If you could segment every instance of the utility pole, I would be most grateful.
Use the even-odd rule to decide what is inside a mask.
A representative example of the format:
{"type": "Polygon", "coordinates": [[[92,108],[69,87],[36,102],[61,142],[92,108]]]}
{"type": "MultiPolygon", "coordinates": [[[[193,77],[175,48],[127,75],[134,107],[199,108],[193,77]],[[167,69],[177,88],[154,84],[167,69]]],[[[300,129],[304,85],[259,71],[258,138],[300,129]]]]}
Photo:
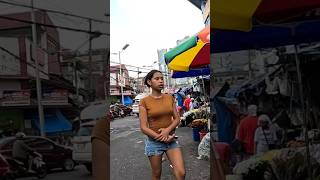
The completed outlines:
{"type": "MultiPolygon", "coordinates": [[[[89,58],[88,56],[89,60],[89,89],[91,93],[93,89],[92,83],[93,85],[92,80],[92,70],[93,72],[92,63],[92,37],[90,33],[89,35],[89,53],[88,51],[89,58]]],[[[92,21],[93,20],[89,19],[89,31],[92,32],[92,21]]],[[[90,95],[91,97],[91,94],[90,95]]]]}
{"type": "Polygon", "coordinates": [[[129,44],[126,44],[122,49],[122,50],[118,52],[119,57],[120,71],[119,81],[120,79],[123,84],[120,84],[121,91],[122,103],[123,105],[124,103],[124,97],[123,90],[123,86],[125,86],[125,81],[122,82],[122,81],[124,78],[122,72],[121,56],[121,52],[128,48],[129,46],[129,44]]]}
{"type": "Polygon", "coordinates": [[[122,70],[121,57],[120,53],[121,55],[121,51],[119,51],[119,57],[120,71],[120,77],[119,75],[120,84],[121,92],[122,104],[124,104],[124,99],[123,90],[124,82],[122,81],[123,79],[122,70]]]}
{"type": "Polygon", "coordinates": [[[73,60],[74,74],[74,78],[76,90],[76,97],[77,103],[79,106],[79,94],[78,81],[77,66],[78,60],[76,59],[73,60]]]}
{"type": "Polygon", "coordinates": [[[248,50],[248,64],[249,68],[248,66],[249,70],[249,80],[253,79],[252,78],[252,73],[251,60],[251,50],[248,50]]]}
{"type": "Polygon", "coordinates": [[[106,102],[109,98],[110,89],[109,91],[110,83],[110,58],[109,60],[110,54],[110,50],[107,49],[108,53],[107,51],[103,58],[104,59],[103,68],[104,85],[105,97],[106,102]]]}
{"type": "MultiPolygon", "coordinates": [[[[45,137],[45,133],[44,128],[45,124],[44,119],[44,115],[42,103],[42,97],[41,84],[41,80],[39,70],[39,64],[37,54],[37,35],[36,24],[34,23],[32,25],[32,37],[33,41],[32,52],[35,62],[36,70],[36,83],[37,95],[38,111],[40,128],[40,132],[41,136],[45,137]]],[[[33,22],[35,22],[34,1],[32,0],[31,1],[31,18],[33,22]]]]}
{"type": "Polygon", "coordinates": [[[170,89],[170,82],[169,75],[168,68],[166,68],[166,73],[165,71],[166,74],[168,86],[168,89],[170,89]]]}

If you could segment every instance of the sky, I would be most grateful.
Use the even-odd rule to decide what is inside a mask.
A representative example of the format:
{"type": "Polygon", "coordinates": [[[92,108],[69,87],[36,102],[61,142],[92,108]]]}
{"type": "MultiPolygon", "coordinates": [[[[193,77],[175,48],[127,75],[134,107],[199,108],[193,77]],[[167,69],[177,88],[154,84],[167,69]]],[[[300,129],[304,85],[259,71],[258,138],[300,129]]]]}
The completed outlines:
{"type": "MultiPolygon", "coordinates": [[[[110,37],[102,36],[93,40],[93,48],[106,48],[110,46],[112,53],[118,53],[126,43],[131,45],[121,53],[121,60],[123,64],[138,66],[151,66],[153,62],[158,60],[157,49],[168,49],[176,46],[176,41],[182,39],[186,36],[192,36],[204,28],[204,25],[201,10],[192,4],[187,0],[111,0],[109,5],[106,0],[34,0],[35,7],[56,10],[93,18],[109,21],[110,19],[110,24],[93,23],[93,30],[98,30],[112,35],[110,37]],[[110,18],[105,15],[110,13],[110,18]]],[[[88,39],[88,34],[62,30],[58,30],[60,37],[60,44],[65,48],[75,50],[80,45],[88,39]]],[[[49,13],[49,15],[56,25],[72,27],[75,28],[88,29],[88,22],[83,20],[49,13]]],[[[5,14],[26,11],[31,11],[25,8],[10,6],[0,3],[0,14],[5,14]]],[[[12,2],[29,5],[30,1],[22,0],[9,0],[12,2]]],[[[119,56],[111,54],[111,62],[119,62],[119,56]]],[[[79,50],[82,51],[88,50],[88,42],[79,50]]],[[[130,75],[135,74],[131,72],[130,75]]]]}
{"type": "MultiPolygon", "coordinates": [[[[168,49],[176,46],[176,41],[182,39],[186,36],[191,36],[195,34],[205,27],[202,16],[201,10],[186,0],[111,0],[110,19],[110,28],[111,38],[110,36],[111,53],[117,53],[122,49],[125,44],[129,44],[129,47],[121,53],[121,63],[131,65],[142,67],[143,66],[151,66],[154,61],[158,61],[157,49],[168,49]]],[[[115,54],[111,54],[111,62],[119,62],[119,56],[115,54]]]]}

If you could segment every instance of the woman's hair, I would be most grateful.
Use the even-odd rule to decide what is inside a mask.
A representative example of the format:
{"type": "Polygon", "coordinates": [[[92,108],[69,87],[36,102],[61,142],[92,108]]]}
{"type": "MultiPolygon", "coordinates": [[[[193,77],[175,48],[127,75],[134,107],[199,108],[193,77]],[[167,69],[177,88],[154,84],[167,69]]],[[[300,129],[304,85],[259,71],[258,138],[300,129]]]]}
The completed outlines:
{"type": "Polygon", "coordinates": [[[259,122],[265,122],[269,124],[270,123],[271,125],[271,122],[270,118],[265,114],[263,114],[259,116],[258,119],[259,122]]]}
{"type": "Polygon", "coordinates": [[[152,79],[154,74],[158,72],[161,73],[163,73],[161,71],[157,70],[152,70],[145,76],[144,80],[144,84],[149,87],[152,87],[148,84],[148,80],[151,80],[152,79]]]}
{"type": "Polygon", "coordinates": [[[256,116],[257,114],[257,106],[255,105],[249,105],[248,108],[248,115],[252,116],[256,116]]]}

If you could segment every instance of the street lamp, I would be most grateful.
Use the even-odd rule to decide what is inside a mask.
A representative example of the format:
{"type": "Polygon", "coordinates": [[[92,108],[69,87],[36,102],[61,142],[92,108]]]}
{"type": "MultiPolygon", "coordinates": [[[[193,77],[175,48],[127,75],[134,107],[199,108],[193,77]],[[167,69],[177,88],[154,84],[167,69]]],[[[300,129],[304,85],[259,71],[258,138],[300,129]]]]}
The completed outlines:
{"type": "MultiPolygon", "coordinates": [[[[122,49],[122,50],[118,52],[119,57],[120,71],[120,77],[124,76],[122,74],[122,70],[121,57],[121,53],[130,46],[128,45],[130,44],[126,44],[122,49]]],[[[123,104],[124,104],[124,100],[123,89],[124,84],[120,84],[121,91],[122,103],[123,104]]]]}
{"type": "Polygon", "coordinates": [[[153,64],[148,66],[144,65],[141,67],[149,67],[154,68],[154,65],[158,63],[157,61],[154,61],[153,64]]]}

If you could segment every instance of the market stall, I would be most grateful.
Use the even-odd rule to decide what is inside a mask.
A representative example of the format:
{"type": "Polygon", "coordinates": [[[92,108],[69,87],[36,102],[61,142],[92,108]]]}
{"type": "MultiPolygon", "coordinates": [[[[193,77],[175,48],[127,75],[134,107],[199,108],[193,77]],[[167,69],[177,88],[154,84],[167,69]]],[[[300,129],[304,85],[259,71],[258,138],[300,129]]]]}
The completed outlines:
{"type": "MultiPolygon", "coordinates": [[[[261,89],[246,89],[246,91],[237,95],[237,98],[250,104],[254,103],[264,107],[263,111],[271,116],[273,120],[289,130],[296,129],[300,130],[297,134],[303,137],[306,146],[306,157],[303,165],[308,164],[307,173],[305,177],[314,178],[313,173],[312,160],[310,156],[308,130],[313,127],[309,123],[309,117],[311,107],[317,108],[317,106],[307,106],[311,104],[314,105],[310,99],[308,102],[309,91],[306,87],[306,82],[302,80],[302,66],[301,57],[298,55],[300,50],[297,44],[304,43],[310,43],[319,41],[319,33],[320,24],[316,13],[312,13],[315,9],[320,7],[320,1],[295,1],[294,3],[287,1],[277,1],[273,0],[267,1],[248,1],[234,2],[239,5],[237,10],[231,10],[229,5],[225,1],[215,0],[213,3],[214,7],[211,11],[213,15],[212,25],[214,38],[213,39],[215,46],[211,48],[211,53],[218,53],[242,50],[251,49],[270,48],[288,45],[294,45],[294,53],[291,58],[291,65],[294,69],[294,80],[295,84],[291,84],[291,89],[298,90],[286,96],[282,92],[274,94],[273,88],[275,83],[273,77],[263,80],[264,84],[269,88],[260,95],[261,89]],[[299,128],[292,126],[295,119],[300,121],[299,128]],[[225,9],[222,14],[221,9],[225,9]],[[246,13],[244,16],[240,13],[246,13]],[[276,112],[271,111],[273,108],[276,112]],[[299,112],[295,114],[291,112],[299,112]]],[[[266,163],[262,163],[261,167],[266,167],[266,163]]],[[[297,135],[292,135],[292,138],[297,138],[297,135]]],[[[280,86],[279,91],[284,90],[280,86]]]]}

